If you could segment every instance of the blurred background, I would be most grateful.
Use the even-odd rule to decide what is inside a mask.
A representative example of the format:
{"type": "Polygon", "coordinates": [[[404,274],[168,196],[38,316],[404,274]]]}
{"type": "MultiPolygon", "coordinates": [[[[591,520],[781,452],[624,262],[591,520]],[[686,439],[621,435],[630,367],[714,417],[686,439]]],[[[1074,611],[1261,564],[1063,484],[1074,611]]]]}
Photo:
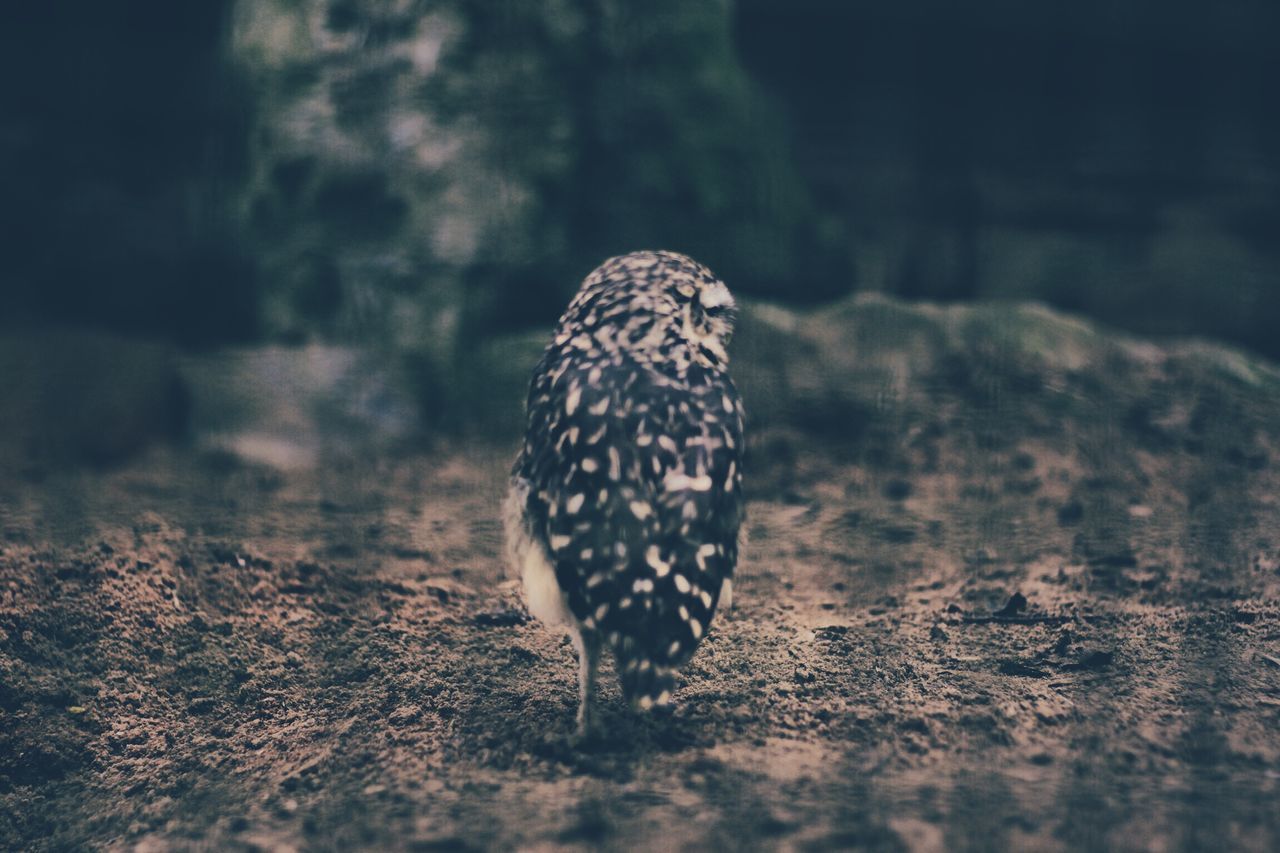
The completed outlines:
{"type": "Polygon", "coordinates": [[[625,3],[614,0],[208,0],[200,2],[29,3],[6,9],[0,51],[8,93],[0,119],[1,226],[9,256],[0,273],[0,373],[10,388],[0,428],[28,435],[20,454],[72,452],[109,460],[149,431],[168,431],[197,413],[207,422],[287,385],[344,387],[337,415],[355,424],[449,423],[469,388],[486,390],[486,366],[510,361],[510,336],[546,330],[584,275],[606,256],[648,246],[684,251],[712,266],[741,296],[799,308],[873,290],[912,301],[1035,300],[1142,334],[1213,337],[1275,359],[1280,351],[1280,111],[1278,103],[1280,7],[1266,0],[1079,2],[1060,7],[995,0],[959,7],[945,0],[625,3]],[[408,399],[382,388],[362,359],[373,353],[415,390],[408,399]],[[89,420],[62,439],[42,425],[89,420]],[[97,436],[99,423],[123,420],[116,438],[97,436]],[[210,368],[208,353],[235,352],[210,368]]]}

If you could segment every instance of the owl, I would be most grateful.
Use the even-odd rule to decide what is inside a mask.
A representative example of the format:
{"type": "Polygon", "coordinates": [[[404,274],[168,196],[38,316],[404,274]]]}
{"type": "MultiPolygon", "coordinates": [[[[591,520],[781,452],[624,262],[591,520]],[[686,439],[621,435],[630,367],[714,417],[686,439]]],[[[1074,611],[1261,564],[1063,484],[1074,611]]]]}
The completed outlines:
{"type": "Polygon", "coordinates": [[[505,515],[509,560],[522,579],[527,608],[543,623],[568,629],[580,661],[577,735],[592,731],[592,699],[601,647],[613,650],[623,695],[633,707],[645,710],[670,703],[677,669],[689,660],[708,631],[717,608],[729,608],[742,518],[743,407],[726,369],[737,307],[727,287],[702,265],[674,251],[642,251],[608,259],[586,278],[562,317],[534,372],[527,399],[527,432],[513,468],[505,515]]]}

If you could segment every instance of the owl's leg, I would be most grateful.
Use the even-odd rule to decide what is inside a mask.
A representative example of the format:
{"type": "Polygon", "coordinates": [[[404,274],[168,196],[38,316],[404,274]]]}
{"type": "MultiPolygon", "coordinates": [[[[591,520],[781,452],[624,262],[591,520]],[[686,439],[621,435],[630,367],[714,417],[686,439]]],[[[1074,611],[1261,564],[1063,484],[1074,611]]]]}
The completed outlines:
{"type": "Polygon", "coordinates": [[[580,702],[577,717],[577,729],[576,736],[580,739],[588,737],[591,731],[592,721],[591,705],[595,686],[600,650],[600,636],[597,631],[580,628],[573,633],[574,645],[578,655],[580,668],[579,679],[579,692],[580,702]]]}

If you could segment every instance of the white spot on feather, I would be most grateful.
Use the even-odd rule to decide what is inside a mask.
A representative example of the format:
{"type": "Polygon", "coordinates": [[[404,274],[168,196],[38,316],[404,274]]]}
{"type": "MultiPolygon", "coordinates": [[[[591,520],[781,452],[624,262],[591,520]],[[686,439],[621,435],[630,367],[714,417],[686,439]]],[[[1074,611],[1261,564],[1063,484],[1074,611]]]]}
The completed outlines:
{"type": "Polygon", "coordinates": [[[673,473],[664,478],[664,488],[668,491],[674,491],[689,490],[701,492],[710,490],[713,484],[711,478],[705,474],[694,477],[681,473],[673,473]]]}
{"type": "Polygon", "coordinates": [[[658,545],[650,545],[646,553],[646,563],[653,568],[658,577],[663,577],[671,571],[671,564],[662,560],[658,545]]]}

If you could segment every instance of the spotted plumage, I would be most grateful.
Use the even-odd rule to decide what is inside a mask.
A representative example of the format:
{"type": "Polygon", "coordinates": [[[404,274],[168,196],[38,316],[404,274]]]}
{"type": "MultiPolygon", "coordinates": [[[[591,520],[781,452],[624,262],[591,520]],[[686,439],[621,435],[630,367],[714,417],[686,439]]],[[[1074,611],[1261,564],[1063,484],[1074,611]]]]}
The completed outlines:
{"type": "Polygon", "coordinates": [[[534,373],[527,402],[528,422],[524,445],[514,467],[507,516],[508,543],[532,613],[544,622],[568,627],[581,660],[579,729],[586,731],[599,648],[606,642],[614,652],[624,695],[636,707],[660,706],[670,701],[675,669],[688,660],[707,633],[717,608],[728,606],[742,514],[743,409],[728,373],[726,347],[733,328],[735,305],[727,288],[699,263],[676,253],[647,251],[611,258],[590,274],[560,320],[552,340],[534,373]]]}

